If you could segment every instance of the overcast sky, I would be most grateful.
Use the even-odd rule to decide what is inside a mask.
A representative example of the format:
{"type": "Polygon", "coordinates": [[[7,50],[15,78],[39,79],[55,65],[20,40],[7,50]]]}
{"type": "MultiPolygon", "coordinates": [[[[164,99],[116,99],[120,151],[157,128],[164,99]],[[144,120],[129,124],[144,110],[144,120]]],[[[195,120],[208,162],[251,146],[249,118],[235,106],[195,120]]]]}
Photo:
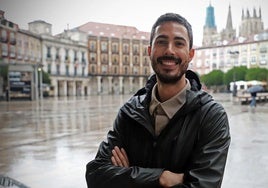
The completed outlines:
{"type": "Polygon", "coordinates": [[[229,3],[231,5],[232,11],[233,26],[238,30],[240,23],[242,9],[249,9],[251,15],[252,15],[254,6],[257,10],[257,16],[259,7],[262,7],[262,18],[264,23],[264,27],[268,28],[268,0],[202,0],[67,0],[0,0],[0,9],[5,11],[5,18],[13,22],[18,24],[21,29],[28,29],[28,23],[37,20],[42,20],[52,24],[52,35],[63,32],[69,26],[70,29],[84,24],[90,21],[113,24],[133,26],[142,31],[146,31],[150,32],[151,26],[160,15],[167,12],[175,12],[180,14],[186,18],[192,24],[194,35],[194,45],[201,45],[203,32],[203,27],[205,23],[206,13],[206,8],[210,2],[214,9],[217,28],[219,32],[225,27],[226,23],[229,3]]]}

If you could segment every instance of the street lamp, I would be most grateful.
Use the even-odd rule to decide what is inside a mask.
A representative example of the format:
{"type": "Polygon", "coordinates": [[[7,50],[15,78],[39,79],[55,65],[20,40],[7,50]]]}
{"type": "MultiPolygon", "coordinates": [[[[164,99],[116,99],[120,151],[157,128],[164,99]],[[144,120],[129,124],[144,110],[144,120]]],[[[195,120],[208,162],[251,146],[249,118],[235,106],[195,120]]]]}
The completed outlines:
{"type": "Polygon", "coordinates": [[[231,57],[233,60],[233,92],[232,90],[233,97],[236,97],[237,93],[236,77],[235,66],[235,60],[238,59],[239,53],[239,51],[229,51],[229,53],[231,57]]]}
{"type": "Polygon", "coordinates": [[[43,98],[43,94],[42,81],[42,69],[43,65],[42,64],[38,64],[39,79],[39,90],[40,100],[44,99],[43,98]]]}

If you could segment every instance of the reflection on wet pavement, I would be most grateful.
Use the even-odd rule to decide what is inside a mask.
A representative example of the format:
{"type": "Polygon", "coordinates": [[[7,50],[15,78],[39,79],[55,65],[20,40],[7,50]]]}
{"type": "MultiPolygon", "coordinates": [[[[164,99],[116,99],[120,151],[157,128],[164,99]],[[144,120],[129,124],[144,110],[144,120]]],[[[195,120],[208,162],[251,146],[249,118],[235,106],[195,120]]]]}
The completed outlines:
{"type": "Polygon", "coordinates": [[[1,122],[0,129],[0,173],[13,178],[31,187],[86,187],[84,175],[86,162],[94,158],[99,144],[105,137],[107,130],[112,126],[113,120],[120,106],[125,101],[130,97],[128,96],[90,96],[92,97],[76,98],[50,99],[46,99],[41,102],[31,101],[13,101],[9,103],[3,102],[0,103],[0,118],[1,122]]]}
{"type": "MultiPolygon", "coordinates": [[[[94,158],[100,142],[105,139],[107,131],[112,127],[113,121],[119,108],[130,96],[115,95],[117,96],[92,96],[77,98],[55,98],[45,99],[41,102],[31,101],[22,101],[0,102],[0,174],[11,177],[33,188],[41,188],[54,187],[61,188],[86,187],[85,176],[85,170],[87,162],[94,158]]],[[[225,176],[222,188],[241,187],[264,187],[268,184],[268,180],[262,178],[264,174],[268,174],[267,156],[268,140],[268,124],[267,107],[261,107],[257,108],[255,113],[251,113],[246,110],[241,105],[233,105],[228,96],[224,95],[214,97],[223,104],[226,109],[230,119],[230,124],[232,136],[232,142],[227,163],[225,176]]]]}

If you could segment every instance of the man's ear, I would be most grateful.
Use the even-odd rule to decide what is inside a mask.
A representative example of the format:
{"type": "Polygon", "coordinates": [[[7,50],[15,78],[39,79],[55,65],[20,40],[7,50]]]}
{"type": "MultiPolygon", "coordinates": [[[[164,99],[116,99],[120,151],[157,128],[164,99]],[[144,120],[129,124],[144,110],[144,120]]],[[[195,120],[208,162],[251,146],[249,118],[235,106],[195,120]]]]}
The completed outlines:
{"type": "Polygon", "coordinates": [[[190,49],[189,54],[189,63],[193,58],[195,53],[195,49],[191,48],[193,49],[190,49]]]}
{"type": "Polygon", "coordinates": [[[149,57],[151,54],[151,46],[148,46],[147,50],[149,57]]]}

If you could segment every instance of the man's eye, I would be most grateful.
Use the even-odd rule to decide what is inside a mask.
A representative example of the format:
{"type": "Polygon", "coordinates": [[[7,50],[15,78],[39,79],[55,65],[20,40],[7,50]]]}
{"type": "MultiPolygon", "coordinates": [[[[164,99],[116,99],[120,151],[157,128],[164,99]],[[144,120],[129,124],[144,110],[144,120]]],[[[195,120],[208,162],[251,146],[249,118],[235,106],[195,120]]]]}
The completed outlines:
{"type": "Polygon", "coordinates": [[[167,42],[163,40],[160,40],[158,41],[157,42],[158,45],[163,45],[167,44],[167,42]]]}
{"type": "Polygon", "coordinates": [[[175,42],[176,46],[183,46],[185,44],[182,42],[176,42],[176,44],[175,42]]]}

